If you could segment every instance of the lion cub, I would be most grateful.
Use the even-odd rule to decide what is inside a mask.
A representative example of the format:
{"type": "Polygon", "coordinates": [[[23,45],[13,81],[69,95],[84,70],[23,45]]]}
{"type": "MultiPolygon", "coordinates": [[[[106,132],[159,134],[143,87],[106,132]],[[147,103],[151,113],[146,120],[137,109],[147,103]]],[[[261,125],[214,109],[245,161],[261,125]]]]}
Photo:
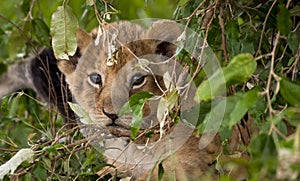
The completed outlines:
{"type": "MultiPolygon", "coordinates": [[[[172,72],[183,72],[175,59],[176,46],[174,43],[182,32],[181,28],[171,21],[159,21],[154,23],[147,30],[136,24],[128,22],[120,22],[109,24],[104,27],[101,35],[92,40],[76,64],[69,61],[59,61],[58,66],[65,76],[74,99],[78,105],[88,112],[92,124],[96,125],[97,139],[94,144],[105,149],[104,153],[108,162],[116,165],[115,169],[110,168],[99,171],[99,175],[109,172],[114,174],[115,171],[119,177],[129,177],[133,180],[147,178],[152,169],[152,179],[157,179],[158,166],[161,162],[165,171],[164,178],[183,180],[196,179],[204,175],[217,176],[213,165],[221,147],[221,140],[217,137],[204,149],[198,148],[200,138],[194,135],[195,122],[192,127],[182,122],[175,124],[171,121],[168,131],[157,137],[142,139],[140,134],[133,142],[130,138],[132,117],[119,116],[119,112],[131,96],[139,92],[151,92],[155,98],[148,101],[143,109],[143,117],[140,127],[140,132],[144,133],[150,130],[159,135],[158,131],[162,126],[162,120],[157,119],[159,99],[167,94],[170,85],[165,85],[164,77],[167,71],[172,77],[172,72]]],[[[87,136],[92,135],[88,132],[87,136]]]]}
{"type": "MultiPolygon", "coordinates": [[[[123,21],[109,24],[101,29],[96,38],[82,31],[77,34],[78,40],[78,54],[70,60],[57,60],[58,69],[63,73],[63,83],[54,85],[66,87],[67,95],[64,99],[55,100],[58,105],[71,101],[77,104],[88,113],[91,123],[91,129],[82,129],[82,133],[91,138],[94,146],[103,148],[108,163],[114,164],[116,168],[105,168],[97,173],[101,176],[107,173],[121,177],[129,177],[133,180],[144,180],[148,177],[155,181],[158,177],[158,171],[164,170],[163,179],[180,180],[196,180],[203,177],[210,178],[217,178],[214,162],[221,149],[221,141],[217,135],[203,150],[198,148],[200,136],[195,135],[194,131],[197,120],[191,120],[193,124],[186,124],[184,120],[176,124],[172,120],[168,120],[168,115],[162,119],[158,118],[160,114],[157,108],[161,103],[161,98],[165,97],[171,89],[165,80],[168,74],[171,80],[178,78],[184,70],[176,61],[175,54],[177,47],[174,43],[182,32],[181,28],[173,21],[158,21],[153,23],[148,30],[141,26],[130,22],[123,21]],[[131,140],[132,116],[120,116],[119,112],[132,96],[140,92],[151,92],[154,96],[143,106],[143,113],[139,134],[135,140],[131,140]],[[151,131],[153,135],[145,138],[145,133],[151,131]],[[173,74],[174,70],[180,74],[173,74]]],[[[35,60],[31,58],[25,67],[15,65],[5,74],[0,77],[0,95],[2,96],[21,87],[14,86],[10,87],[4,79],[16,80],[21,77],[9,78],[9,72],[22,70],[22,75],[28,75],[22,81],[22,87],[29,87],[40,93],[45,89],[47,95],[49,91],[46,86],[42,89],[33,81],[35,74],[30,67],[35,60]]],[[[60,110],[63,115],[68,115],[69,108],[60,110]]],[[[53,78],[51,73],[50,78],[41,80],[45,86],[47,80],[53,78]]],[[[193,106],[189,105],[185,109],[189,109],[193,106]]],[[[186,110],[178,110],[178,114],[186,110]]],[[[49,58],[41,57],[43,61],[49,58]]],[[[60,89],[54,89],[55,94],[60,89]]],[[[49,71],[60,72],[53,69],[49,71]]],[[[51,53],[52,61],[55,60],[51,53]]]]}

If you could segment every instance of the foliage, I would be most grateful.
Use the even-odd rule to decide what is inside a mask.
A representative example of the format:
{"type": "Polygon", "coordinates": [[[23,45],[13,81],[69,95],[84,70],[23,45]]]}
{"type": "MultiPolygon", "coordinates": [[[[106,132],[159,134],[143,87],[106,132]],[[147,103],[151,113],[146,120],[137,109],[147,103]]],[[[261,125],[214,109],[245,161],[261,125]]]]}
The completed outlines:
{"type": "MultiPolygon", "coordinates": [[[[258,1],[236,1],[182,0],[146,1],[132,0],[128,8],[128,1],[60,1],[11,0],[2,2],[6,5],[0,7],[0,75],[9,64],[13,63],[44,46],[50,46],[50,39],[55,37],[55,32],[60,26],[67,27],[70,23],[58,25],[50,19],[62,10],[69,11],[58,16],[71,14],[77,17],[79,26],[89,31],[103,21],[107,22],[125,19],[149,18],[172,18],[197,32],[200,37],[209,45],[222,65],[212,76],[205,75],[204,71],[189,59],[185,61],[190,66],[198,87],[196,97],[201,105],[212,105],[212,107],[200,111],[198,131],[202,132],[211,119],[222,120],[219,131],[223,139],[224,151],[234,155],[230,149],[230,143],[234,142],[235,129],[242,127],[248,131],[249,141],[242,140],[245,147],[238,151],[243,152],[247,151],[251,155],[247,162],[240,160],[233,159],[226,162],[229,168],[233,166],[237,167],[242,165],[248,169],[248,180],[300,180],[300,148],[299,144],[300,132],[300,92],[299,68],[300,46],[300,4],[297,0],[285,1],[268,0],[258,1]],[[219,92],[218,82],[226,84],[226,95],[219,92]],[[297,155],[292,159],[284,159],[283,152],[287,152],[291,155],[297,155]],[[210,84],[208,80],[214,80],[215,85],[210,84]],[[227,109],[220,111],[225,103],[227,109]],[[283,162],[287,167],[283,168],[283,162]]],[[[42,180],[46,178],[56,180],[95,180],[97,177],[95,173],[105,166],[101,153],[89,146],[77,127],[70,129],[63,122],[55,110],[46,106],[41,106],[41,102],[35,99],[36,95],[30,90],[25,91],[8,96],[1,100],[0,125],[0,164],[4,163],[12,157],[16,151],[22,148],[31,147],[38,153],[32,162],[24,162],[10,177],[11,179],[42,180]]],[[[137,120],[132,124],[138,124],[145,101],[151,97],[144,93],[132,98],[128,105],[135,113],[137,120]]],[[[193,53],[185,50],[178,52],[177,57],[182,58],[193,53]]],[[[63,42],[65,48],[69,48],[70,40],[63,42]]],[[[165,101],[169,102],[173,101],[168,94],[165,101]]],[[[160,177],[163,173],[163,169],[160,164],[160,177]]],[[[64,34],[62,40],[70,36],[64,34]]],[[[63,54],[71,51],[64,49],[63,54]]],[[[3,180],[10,180],[7,175],[3,180]]]]}

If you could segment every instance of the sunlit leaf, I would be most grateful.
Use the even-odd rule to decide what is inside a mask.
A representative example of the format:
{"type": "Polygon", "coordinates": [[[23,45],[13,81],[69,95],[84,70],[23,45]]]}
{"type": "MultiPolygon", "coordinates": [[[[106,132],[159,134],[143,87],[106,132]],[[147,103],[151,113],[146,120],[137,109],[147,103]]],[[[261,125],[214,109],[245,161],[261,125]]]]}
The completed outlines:
{"type": "Polygon", "coordinates": [[[177,89],[173,89],[171,92],[166,95],[167,105],[167,107],[169,111],[173,108],[177,106],[179,97],[178,91],[177,89]]]}
{"type": "Polygon", "coordinates": [[[257,64],[252,55],[247,53],[245,54],[240,54],[234,57],[233,58],[230,62],[227,67],[224,68],[224,74],[226,82],[226,83],[228,86],[233,84],[236,83],[242,83],[246,81],[252,76],[256,69],[257,64]]]}
{"type": "Polygon", "coordinates": [[[166,114],[168,111],[167,106],[168,108],[168,103],[166,99],[163,97],[162,97],[159,102],[158,104],[157,111],[157,118],[160,122],[161,121],[165,119],[166,114]]]}
{"type": "Polygon", "coordinates": [[[290,66],[294,63],[295,59],[294,57],[291,57],[288,62],[287,66],[290,66]]]}
{"type": "Polygon", "coordinates": [[[134,107],[136,108],[133,112],[132,120],[130,124],[131,135],[131,139],[133,139],[134,140],[138,134],[138,133],[140,129],[141,124],[143,116],[142,108],[144,107],[144,102],[143,104],[139,104],[141,105],[139,106],[134,107]]]}
{"type": "Polygon", "coordinates": [[[135,94],[134,94],[130,97],[129,104],[131,108],[134,108],[134,106],[139,105],[144,102],[148,100],[148,99],[153,97],[154,95],[152,93],[148,92],[139,92],[135,94]]]}
{"type": "Polygon", "coordinates": [[[88,6],[92,6],[94,4],[93,0],[86,0],[86,3],[88,6]]]}
{"type": "Polygon", "coordinates": [[[223,69],[219,69],[208,79],[203,81],[200,85],[197,90],[197,93],[195,99],[200,102],[203,101],[207,101],[212,99],[219,95],[221,95],[225,91],[227,91],[223,89],[226,89],[225,79],[223,71],[223,69]]]}
{"type": "Polygon", "coordinates": [[[78,26],[77,18],[76,17],[73,13],[71,8],[69,6],[65,5],[63,6],[59,6],[56,11],[56,12],[53,13],[51,20],[51,28],[50,28],[52,39],[52,45],[56,58],[68,60],[68,56],[73,56],[75,53],[77,48],[77,44],[76,33],[78,26]]]}
{"type": "Polygon", "coordinates": [[[77,104],[70,102],[68,102],[69,105],[72,110],[80,119],[80,123],[81,122],[85,124],[89,124],[93,122],[89,116],[88,112],[87,112],[77,104]]]}
{"type": "Polygon", "coordinates": [[[255,72],[257,64],[254,60],[253,56],[250,54],[240,54],[236,56],[230,61],[230,62],[227,67],[220,69],[219,69],[210,77],[206,80],[201,83],[197,90],[196,100],[201,101],[208,101],[225,92],[224,87],[226,90],[226,85],[229,86],[236,83],[242,83],[248,80],[252,75],[255,72]]]}
{"type": "MultiPolygon", "coordinates": [[[[129,104],[132,114],[132,120],[130,124],[130,128],[132,132],[131,137],[133,140],[136,137],[140,129],[141,124],[143,116],[143,109],[145,104],[148,100],[149,98],[153,97],[153,94],[148,92],[141,92],[134,94],[130,97],[129,104]]],[[[124,109],[126,109],[125,107],[124,109]]],[[[129,112],[128,110],[127,112],[129,112]]]]}
{"type": "Polygon", "coordinates": [[[168,116],[172,109],[177,107],[178,105],[178,101],[179,97],[177,89],[175,89],[170,92],[164,97],[161,98],[158,104],[157,109],[157,118],[160,122],[160,133],[162,137],[163,132],[163,128],[165,124],[165,120],[167,116],[168,116]]]}
{"type": "Polygon", "coordinates": [[[168,71],[164,73],[163,77],[164,85],[169,88],[169,86],[171,90],[173,87],[172,83],[172,79],[169,72],[168,71]]]}

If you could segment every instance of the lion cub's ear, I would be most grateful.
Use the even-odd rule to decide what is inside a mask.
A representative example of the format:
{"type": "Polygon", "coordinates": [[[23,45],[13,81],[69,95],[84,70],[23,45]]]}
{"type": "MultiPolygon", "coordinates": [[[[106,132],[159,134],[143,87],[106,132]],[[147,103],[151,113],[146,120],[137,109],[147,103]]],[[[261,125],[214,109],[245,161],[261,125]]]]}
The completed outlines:
{"type": "Polygon", "coordinates": [[[147,38],[155,40],[158,40],[155,48],[157,54],[161,54],[170,57],[175,54],[176,48],[178,47],[174,44],[177,39],[181,34],[183,32],[179,24],[174,21],[168,20],[161,20],[153,23],[147,32],[146,35],[147,38]]]}
{"type": "Polygon", "coordinates": [[[85,51],[91,42],[92,40],[92,36],[83,30],[79,28],[76,33],[77,41],[77,50],[75,55],[70,57],[69,56],[69,60],[58,60],[58,66],[61,72],[62,72],[66,75],[68,75],[75,71],[78,60],[85,51]]]}
{"type": "Polygon", "coordinates": [[[79,28],[76,33],[77,41],[78,48],[79,48],[81,53],[83,53],[91,42],[92,40],[92,36],[83,30],[79,28]]]}
{"type": "Polygon", "coordinates": [[[181,35],[182,31],[180,25],[174,21],[168,20],[161,20],[154,22],[149,29],[147,33],[147,38],[148,38],[165,41],[169,42],[173,42],[181,35]]]}

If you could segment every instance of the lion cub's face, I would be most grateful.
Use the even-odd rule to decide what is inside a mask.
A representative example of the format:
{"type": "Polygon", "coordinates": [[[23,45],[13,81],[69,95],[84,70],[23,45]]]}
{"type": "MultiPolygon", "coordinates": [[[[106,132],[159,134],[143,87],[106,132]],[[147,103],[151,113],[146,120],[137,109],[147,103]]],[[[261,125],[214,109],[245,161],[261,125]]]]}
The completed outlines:
{"type": "MultiPolygon", "coordinates": [[[[166,91],[166,87],[163,82],[163,75],[168,70],[172,63],[163,63],[173,56],[177,47],[171,43],[178,37],[180,30],[171,22],[162,22],[154,23],[150,29],[146,30],[139,26],[128,22],[120,22],[107,25],[102,35],[96,39],[92,40],[88,38],[91,42],[86,49],[77,64],[73,64],[66,62],[60,62],[58,67],[64,72],[75,101],[84,109],[89,113],[91,119],[98,124],[105,127],[117,136],[125,136],[117,134],[128,129],[131,119],[127,118],[119,117],[118,113],[123,105],[129,100],[130,96],[137,92],[146,91],[151,92],[155,95],[160,96],[166,91]],[[166,33],[165,28],[169,28],[175,26],[175,29],[170,29],[171,32],[166,33]]],[[[152,101],[148,102],[143,111],[144,117],[141,128],[145,129],[155,125],[158,123],[156,116],[156,108],[158,101],[152,101]]]]}

